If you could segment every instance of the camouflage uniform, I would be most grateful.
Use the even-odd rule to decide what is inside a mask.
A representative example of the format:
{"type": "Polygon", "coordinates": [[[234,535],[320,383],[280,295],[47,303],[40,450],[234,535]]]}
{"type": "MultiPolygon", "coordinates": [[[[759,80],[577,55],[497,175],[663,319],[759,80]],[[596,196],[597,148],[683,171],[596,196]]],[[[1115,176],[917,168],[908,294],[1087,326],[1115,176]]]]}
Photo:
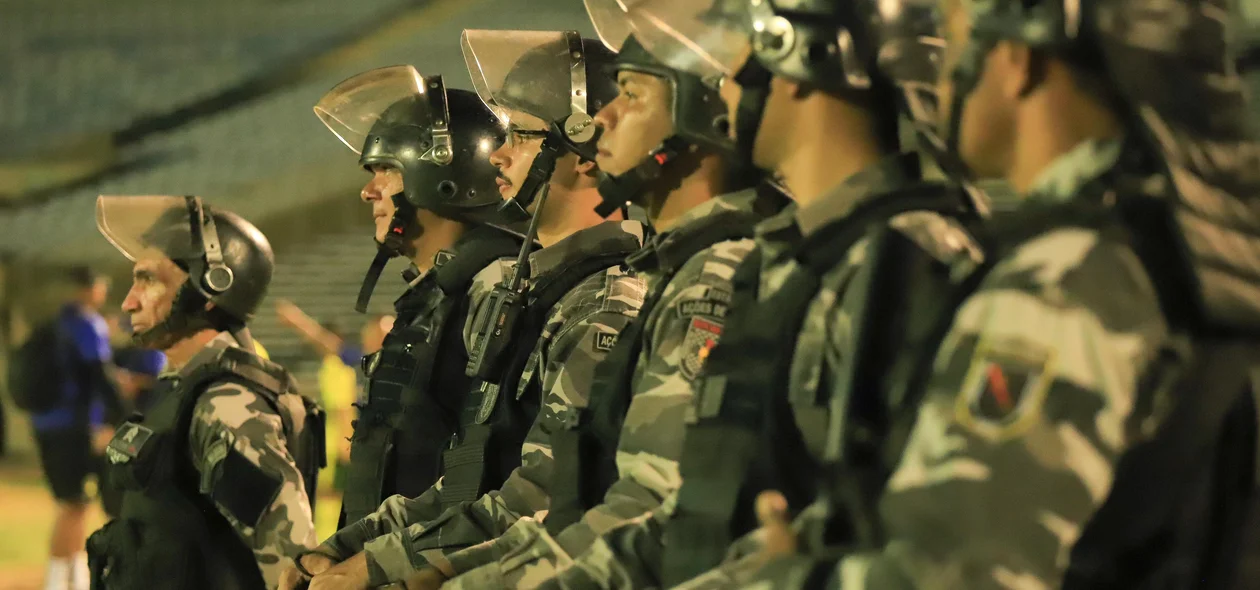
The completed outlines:
{"type": "MultiPolygon", "coordinates": [[[[1170,337],[1153,284],[1129,245],[1104,232],[1066,227],[1043,234],[1004,256],[960,307],[939,349],[908,445],[878,504],[888,541],[882,550],[845,555],[836,566],[832,579],[846,588],[1058,588],[1072,549],[1083,528],[1108,495],[1119,456],[1159,425],[1162,392],[1137,386],[1170,337]]],[[[1120,151],[1118,142],[1087,141],[1054,162],[1040,177],[1026,204],[1099,197],[1081,189],[1116,164],[1120,151]]],[[[799,587],[816,562],[799,555],[773,562],[749,588],[799,587]]]]}
{"type": "MultiPolygon", "coordinates": [[[[253,552],[268,587],[275,587],[288,559],[315,545],[316,539],[310,504],[305,491],[304,481],[288,449],[280,416],[256,393],[237,383],[221,383],[210,386],[197,400],[189,432],[189,446],[192,463],[200,475],[200,491],[209,498],[222,473],[221,464],[228,455],[229,448],[234,449],[264,472],[284,479],[280,491],[255,526],[239,522],[225,506],[215,502],[218,509],[253,552]]],[[[176,380],[187,375],[212,358],[219,347],[237,345],[227,333],[219,335],[177,372],[169,372],[159,376],[160,380],[176,380]]],[[[294,394],[284,394],[279,400],[299,423],[305,415],[301,400],[294,394]]]]}
{"type": "MultiPolygon", "coordinates": [[[[760,260],[758,301],[765,302],[778,294],[787,277],[800,265],[791,253],[801,240],[850,214],[857,205],[912,183],[919,175],[907,167],[906,156],[890,157],[848,178],[842,184],[805,206],[790,205],[781,213],[758,225],[755,238],[760,260]]],[[[815,403],[823,368],[834,374],[840,360],[850,357],[851,347],[848,317],[836,305],[864,257],[865,245],[861,241],[851,249],[843,263],[822,278],[821,289],[809,304],[791,367],[788,396],[813,458],[820,457],[827,410],[815,403]]],[[[606,543],[574,560],[573,566],[556,577],[562,588],[637,588],[661,584],[653,564],[645,562],[646,555],[662,551],[662,528],[671,516],[673,498],[659,508],[607,533],[606,543]],[[657,546],[650,552],[643,549],[649,544],[657,546]],[[633,553],[620,549],[634,547],[633,553]]],[[[942,260],[954,256],[960,247],[973,246],[969,237],[957,227],[956,222],[932,213],[902,213],[889,223],[914,238],[916,242],[942,260]]],[[[729,583],[729,576],[750,569],[732,558],[730,568],[720,568],[695,581],[699,587],[729,583]]],[[[758,546],[755,533],[736,543],[731,550],[733,556],[744,555],[758,546]]],[[[701,415],[717,407],[721,400],[709,398],[707,392],[697,404],[701,415]]],[[[710,374],[705,381],[719,378],[710,374]]]]}
{"type": "MultiPolygon", "coordinates": [[[[362,551],[366,553],[373,585],[401,580],[428,564],[460,566],[447,560],[450,553],[502,535],[519,517],[536,515],[547,511],[552,462],[548,426],[571,408],[584,407],[595,365],[606,355],[617,335],[637,314],[645,293],[643,282],[616,266],[585,279],[555,305],[519,384],[518,393],[524,393],[537,377],[543,393],[542,409],[531,428],[521,452],[522,462],[498,491],[491,492],[473,502],[441,511],[442,481],[412,500],[398,495],[388,498],[376,513],[334,535],[320,548],[343,558],[362,551]]],[[[636,222],[607,222],[577,232],[560,242],[531,254],[531,282],[567,266],[577,260],[642,244],[644,227],[636,222]]],[[[491,289],[514,271],[512,262],[500,261],[477,274],[470,297],[482,303],[491,289]]],[[[486,311],[478,308],[469,314],[465,329],[465,343],[472,349],[477,315],[486,311]]]]}
{"type": "MultiPolygon", "coordinates": [[[[536,587],[572,563],[572,558],[588,551],[597,553],[610,551],[600,534],[633,521],[659,507],[681,484],[677,462],[681,449],[683,429],[693,413],[694,386],[707,354],[720,338],[735,268],[753,248],[752,239],[722,241],[689,258],[666,287],[660,301],[645,318],[645,343],[634,371],[633,396],[621,432],[616,461],[620,478],[607,491],[603,503],[588,511],[581,520],[554,538],[534,519],[523,519],[495,543],[473,549],[499,559],[448,582],[450,588],[536,587]]],[[[717,211],[751,210],[757,196],[752,190],[717,197],[683,214],[672,228],[657,237],[657,242],[704,229],[717,211]]],[[[662,277],[643,269],[649,289],[662,277]]]]}

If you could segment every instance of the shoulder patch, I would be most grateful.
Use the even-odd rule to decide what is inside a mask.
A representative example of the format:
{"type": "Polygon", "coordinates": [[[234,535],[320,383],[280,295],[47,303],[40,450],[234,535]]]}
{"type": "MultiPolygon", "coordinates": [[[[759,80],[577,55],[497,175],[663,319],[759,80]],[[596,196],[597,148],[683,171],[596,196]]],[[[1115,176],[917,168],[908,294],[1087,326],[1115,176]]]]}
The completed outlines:
{"type": "Polygon", "coordinates": [[[679,366],[679,370],[686,379],[693,380],[699,376],[712,349],[718,342],[723,331],[723,323],[699,317],[693,317],[690,322],[681,346],[682,354],[679,366]]]}
{"type": "Polygon", "coordinates": [[[684,319],[698,316],[702,316],[721,320],[725,319],[728,312],[731,299],[730,291],[714,288],[708,288],[702,297],[694,298],[681,301],[675,306],[679,317],[684,319]]]}
{"type": "Polygon", "coordinates": [[[594,335],[594,341],[593,346],[595,350],[607,352],[612,350],[616,343],[618,338],[618,333],[596,332],[594,335]]]}
{"type": "Polygon", "coordinates": [[[955,403],[955,415],[958,422],[966,429],[991,442],[1002,442],[1022,435],[1033,425],[1042,411],[1045,399],[1053,378],[1052,371],[1055,361],[1054,350],[1032,347],[1022,342],[1008,342],[997,345],[983,339],[978,343],[955,403]]]}
{"type": "Polygon", "coordinates": [[[127,422],[120,426],[106,448],[106,456],[111,464],[122,464],[130,462],[140,456],[146,444],[152,437],[154,433],[151,429],[133,422],[127,422]]]}

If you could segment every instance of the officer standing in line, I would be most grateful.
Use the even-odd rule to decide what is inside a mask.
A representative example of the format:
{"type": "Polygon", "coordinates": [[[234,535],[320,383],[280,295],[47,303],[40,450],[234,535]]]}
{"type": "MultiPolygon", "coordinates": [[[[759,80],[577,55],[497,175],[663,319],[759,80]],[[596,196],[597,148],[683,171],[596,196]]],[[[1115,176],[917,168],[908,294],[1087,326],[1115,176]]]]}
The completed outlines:
{"type": "Polygon", "coordinates": [[[647,0],[622,13],[616,3],[587,4],[593,20],[623,20],[661,62],[687,66],[692,76],[722,77],[744,161],[778,174],[797,202],[756,228],[756,246],[736,275],[733,307],[723,339],[710,356],[683,445],[679,499],[608,534],[599,550],[586,553],[554,581],[554,585],[572,588],[670,586],[717,565],[729,548],[732,536],[756,527],[743,517],[758,486],[793,484],[801,507],[813,498],[813,473],[823,445],[825,408],[815,400],[821,371],[853,356],[844,331],[826,329],[826,318],[873,246],[860,241],[869,225],[890,222],[908,239],[907,259],[921,259],[941,272],[954,258],[971,256],[975,245],[953,216],[974,216],[973,204],[948,186],[922,184],[917,153],[899,154],[898,115],[920,123],[934,123],[935,56],[940,51],[930,7],[906,1],[883,13],[872,3],[816,5],[811,13],[747,13],[748,5],[716,9],[647,0]],[[753,30],[776,30],[795,44],[777,43],[768,35],[750,40],[742,24],[752,17],[762,22],[753,30]],[[809,50],[850,34],[863,41],[822,54],[809,50]],[[768,415],[774,430],[762,433],[768,415]]]}
{"type": "Polygon", "coordinates": [[[316,543],[309,502],[322,454],[322,426],[318,409],[296,392],[292,378],[283,368],[254,354],[247,324],[264,296],[272,275],[273,257],[269,243],[257,228],[231,212],[210,208],[197,197],[100,197],[97,202],[98,228],[117,249],[134,262],[133,283],[121,308],[129,315],[137,344],[164,351],[168,364],[154,394],[155,402],[145,415],[125,421],[107,447],[109,479],[126,489],[120,515],[90,537],[88,549],[94,588],[241,589],[275,587],[283,562],[316,543]]]}
{"type": "MultiPolygon", "coordinates": [[[[470,396],[462,443],[451,451],[442,481],[414,500],[393,496],[375,513],[328,540],[320,551],[351,558],[313,579],[312,588],[358,587],[402,580],[414,574],[412,553],[420,553],[429,564],[444,564],[444,554],[497,537],[519,517],[547,510],[551,467],[549,429],[560,422],[565,408],[583,406],[595,365],[604,358],[621,329],[635,316],[644,296],[642,283],[620,267],[627,255],[642,247],[643,225],[629,221],[605,221],[593,211],[600,200],[594,162],[571,152],[584,148],[566,135],[563,150],[555,150],[550,122],[562,122],[596,111],[616,94],[612,80],[603,73],[613,54],[597,42],[583,39],[575,32],[519,32],[506,44],[500,31],[465,31],[464,44],[484,102],[498,114],[509,129],[507,140],[488,156],[499,171],[500,190],[506,209],[537,216],[537,234],[543,247],[528,256],[525,305],[511,335],[487,335],[487,326],[499,326],[503,288],[474,296],[481,303],[465,325],[465,339],[474,359],[468,366],[483,382],[479,395],[470,396]],[[541,87],[556,90],[548,95],[522,95],[541,81],[541,87]],[[574,68],[588,73],[578,87],[571,87],[574,68]],[[531,343],[502,350],[502,339],[531,343]],[[540,403],[541,411],[520,411],[520,406],[540,403]],[[570,56],[567,60],[549,59],[556,54],[570,56]],[[520,467],[503,474],[503,466],[520,467]],[[574,96],[586,97],[575,106],[574,96]],[[488,416],[481,409],[494,407],[488,416]]],[[[478,276],[476,285],[504,284],[517,275],[516,265],[500,264],[489,267],[478,276]]]]}
{"type": "MultiPolygon", "coordinates": [[[[961,304],[943,316],[946,332],[910,370],[880,376],[906,393],[904,405],[890,409],[898,425],[881,441],[887,477],[864,498],[831,489],[800,521],[805,553],[775,560],[750,587],[955,588],[1255,588],[1255,576],[1231,580],[1242,534],[1254,534],[1256,398],[1250,375],[1259,363],[1260,293],[1255,265],[1260,223],[1254,212],[1256,135],[1231,54],[1224,2],[978,2],[946,0],[942,3],[947,44],[943,90],[950,150],[975,177],[1005,177],[1022,199],[1017,211],[993,219],[979,236],[991,258],[972,272],[960,288],[961,304]]],[[[845,477],[872,477],[870,470],[842,462],[863,445],[834,420],[828,454],[845,477]]],[[[793,540],[781,515],[769,519],[768,535],[790,548],[793,540]]],[[[856,402],[847,421],[863,416],[856,402]]]]}
{"type": "Polygon", "coordinates": [[[552,435],[556,463],[551,506],[542,523],[523,518],[498,540],[469,550],[499,560],[453,578],[447,585],[459,588],[532,587],[549,579],[556,571],[597,542],[601,532],[654,508],[678,486],[677,457],[695,383],[711,347],[721,338],[734,270],[751,246],[752,225],[781,209],[783,198],[776,192],[759,193],[752,189],[726,193],[729,146],[726,111],[717,92],[717,80],[704,80],[666,68],[621,33],[600,29],[602,40],[620,51],[615,65],[620,94],[594,118],[601,131],[597,158],[601,171],[611,176],[599,186],[606,211],[630,200],[644,207],[659,235],[626,262],[645,277],[650,292],[638,319],[621,334],[600,371],[590,395],[592,407],[579,411],[552,435]]]}
{"type": "Polygon", "coordinates": [[[494,170],[485,157],[503,136],[499,123],[472,92],[445,88],[440,76],[422,77],[411,65],[374,69],[348,79],[329,91],[314,108],[316,115],[341,141],[360,155],[359,164],[372,175],[359,196],[372,208],[379,248],[360,293],[357,309],[364,310],[382,268],[390,257],[403,256],[413,262],[404,276],[411,286],[395,303],[396,320],[380,351],[364,358],[364,368],[368,383],[351,443],[351,458],[343,499],[344,522],[353,524],[375,511],[384,499],[397,493],[410,498],[421,494],[442,476],[442,456],[458,429],[460,409],[474,384],[463,372],[468,358],[461,331],[473,302],[475,275],[500,259],[511,259],[520,250],[522,238],[502,225],[494,170]]]}

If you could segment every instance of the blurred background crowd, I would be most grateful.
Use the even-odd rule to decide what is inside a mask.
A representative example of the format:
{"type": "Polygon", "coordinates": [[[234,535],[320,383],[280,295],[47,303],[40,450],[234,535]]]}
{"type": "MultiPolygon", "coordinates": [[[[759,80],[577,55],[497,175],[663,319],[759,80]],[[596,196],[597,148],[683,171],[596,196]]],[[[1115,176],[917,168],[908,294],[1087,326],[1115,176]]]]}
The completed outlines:
{"type": "MultiPolygon", "coordinates": [[[[101,367],[129,405],[140,409],[164,362],[161,354],[132,347],[121,306],[131,267],[96,232],[93,205],[98,194],[195,194],[246,217],[263,229],[276,250],[277,272],[253,333],[270,357],[294,372],[304,392],[319,399],[329,414],[328,443],[330,474],[324,475],[316,522],[321,540],[336,528],[338,465],[347,461],[352,406],[362,375],[358,359],[377,348],[392,322],[390,302],[404,289],[397,258],[383,277],[369,314],[356,314],[352,308],[361,277],[374,252],[371,214],[357,196],[365,178],[353,155],[329,135],[310,110],[317,99],[340,80],[373,67],[412,63],[423,73],[442,73],[448,86],[470,88],[457,39],[462,28],[574,29],[594,35],[580,0],[187,0],[175,3],[156,0],[0,0],[0,374],[7,377],[16,359],[34,358],[56,373],[61,394],[53,406],[36,408],[14,398],[0,381],[0,589],[45,588],[45,573],[71,570],[85,533],[98,527],[112,508],[109,483],[95,477],[101,449],[109,437],[105,406],[86,375],[101,367]],[[72,426],[77,412],[88,412],[88,430],[72,426]],[[36,334],[55,335],[49,348],[38,348],[36,334]]],[[[1245,17],[1260,24],[1260,0],[1240,0],[1245,17]]],[[[1260,42],[1260,25],[1249,31],[1260,42]]]]}

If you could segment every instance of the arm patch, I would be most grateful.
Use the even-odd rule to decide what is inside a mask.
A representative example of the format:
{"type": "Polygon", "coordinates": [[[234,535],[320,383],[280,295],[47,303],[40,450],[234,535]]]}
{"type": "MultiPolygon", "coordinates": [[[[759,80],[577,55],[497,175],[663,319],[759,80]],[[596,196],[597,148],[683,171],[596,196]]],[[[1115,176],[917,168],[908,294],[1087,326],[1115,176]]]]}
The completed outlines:
{"type": "Polygon", "coordinates": [[[249,527],[256,528],[261,518],[276,499],[283,485],[283,478],[266,472],[260,467],[247,459],[244,455],[234,448],[229,448],[226,457],[222,460],[219,476],[211,491],[212,500],[227,510],[236,520],[249,527]]]}

